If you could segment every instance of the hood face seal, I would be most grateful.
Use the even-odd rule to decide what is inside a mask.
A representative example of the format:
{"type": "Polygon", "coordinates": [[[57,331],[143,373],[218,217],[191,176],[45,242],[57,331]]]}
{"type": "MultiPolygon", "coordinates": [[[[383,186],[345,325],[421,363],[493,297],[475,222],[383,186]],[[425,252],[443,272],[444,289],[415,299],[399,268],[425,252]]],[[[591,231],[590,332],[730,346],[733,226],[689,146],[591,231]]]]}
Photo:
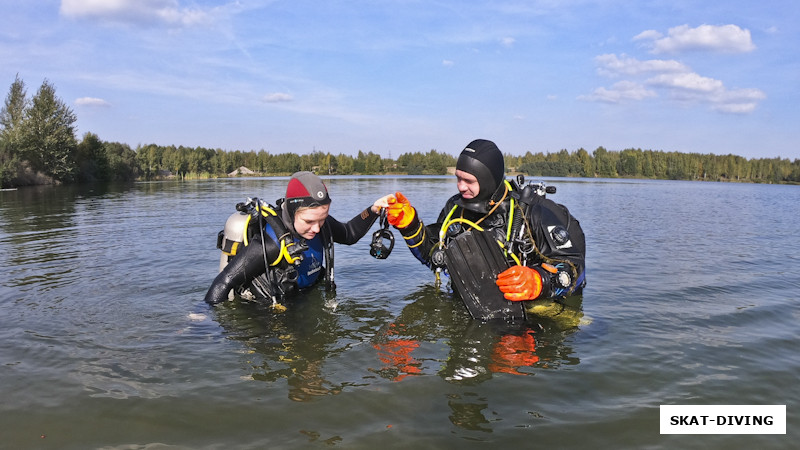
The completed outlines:
{"type": "Polygon", "coordinates": [[[488,205],[502,186],[505,179],[505,169],[504,158],[500,150],[492,141],[478,139],[473,141],[464,148],[458,158],[456,169],[470,174],[476,177],[479,187],[479,194],[473,199],[458,198],[456,204],[470,210],[483,213],[489,212],[488,205]]]}

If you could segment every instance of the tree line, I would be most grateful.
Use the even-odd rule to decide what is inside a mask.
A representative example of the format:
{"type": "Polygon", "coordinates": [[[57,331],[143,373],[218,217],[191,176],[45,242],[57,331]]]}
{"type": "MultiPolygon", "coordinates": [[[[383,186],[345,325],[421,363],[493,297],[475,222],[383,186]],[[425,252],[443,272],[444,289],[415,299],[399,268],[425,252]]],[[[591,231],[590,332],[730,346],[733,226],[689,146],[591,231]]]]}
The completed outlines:
{"type": "MultiPolygon", "coordinates": [[[[456,164],[456,156],[434,150],[405,153],[394,159],[359,150],[356,156],[317,151],[307,154],[246,151],[150,144],[138,146],[134,149],[125,143],[103,141],[94,133],[86,132],[79,143],[75,135],[76,114],[55,94],[55,87],[46,79],[32,97],[28,98],[25,83],[17,76],[11,86],[0,114],[0,184],[5,188],[39,184],[148,180],[174,177],[181,179],[224,177],[243,167],[260,176],[287,175],[302,170],[309,170],[323,175],[382,174],[443,175],[456,164]]],[[[520,156],[505,154],[507,170],[535,176],[626,178],[752,182],[761,183],[800,183],[800,159],[763,158],[750,160],[740,156],[671,152],[656,150],[629,149],[612,151],[599,147],[591,153],[582,148],[571,152],[564,149],[556,153],[528,152],[520,156]]]]}
{"type": "Polygon", "coordinates": [[[582,148],[572,152],[565,150],[555,153],[528,153],[520,157],[506,155],[506,164],[513,160],[519,172],[541,176],[624,178],[637,178],[683,180],[722,181],[793,184],[800,183],[800,159],[790,160],[786,158],[767,158],[749,159],[731,154],[724,155],[672,152],[636,149],[627,149],[620,151],[609,151],[602,147],[598,147],[590,154],[582,148]]]}

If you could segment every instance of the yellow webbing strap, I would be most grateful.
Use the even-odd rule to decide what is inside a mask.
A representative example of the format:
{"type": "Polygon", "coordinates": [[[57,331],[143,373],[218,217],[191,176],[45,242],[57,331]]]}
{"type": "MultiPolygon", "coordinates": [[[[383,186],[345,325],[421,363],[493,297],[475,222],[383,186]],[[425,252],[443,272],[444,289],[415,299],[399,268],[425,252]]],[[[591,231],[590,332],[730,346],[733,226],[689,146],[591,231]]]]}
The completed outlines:
{"type": "Polygon", "coordinates": [[[250,221],[252,216],[248,215],[244,223],[244,226],[242,232],[243,236],[243,240],[244,246],[249,246],[248,237],[247,229],[248,231],[250,221]]]}
{"type": "MultiPolygon", "coordinates": [[[[280,250],[278,256],[269,266],[275,266],[284,258],[289,264],[293,264],[297,259],[290,256],[286,242],[286,240],[282,237],[278,240],[281,242],[280,250]]],[[[256,207],[263,217],[267,217],[272,216],[277,218],[277,212],[268,206],[264,205],[257,205],[256,207]]],[[[249,244],[247,231],[252,218],[249,214],[244,223],[243,236],[244,246],[248,246],[249,244]]],[[[294,245],[294,243],[290,243],[289,245],[294,245]]]]}

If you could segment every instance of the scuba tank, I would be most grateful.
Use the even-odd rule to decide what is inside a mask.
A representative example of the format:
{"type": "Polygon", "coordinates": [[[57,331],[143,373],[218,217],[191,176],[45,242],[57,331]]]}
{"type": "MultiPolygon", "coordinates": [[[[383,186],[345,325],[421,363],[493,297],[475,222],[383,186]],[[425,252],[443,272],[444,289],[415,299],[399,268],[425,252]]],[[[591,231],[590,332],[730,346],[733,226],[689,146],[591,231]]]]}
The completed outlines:
{"type": "Polygon", "coordinates": [[[236,204],[236,212],[232,213],[227,219],[223,230],[218,233],[216,247],[221,250],[219,270],[222,271],[232,257],[236,255],[243,247],[248,245],[250,240],[258,231],[257,227],[251,225],[254,223],[259,224],[260,222],[257,217],[258,214],[257,209],[266,209],[274,211],[272,207],[256,199],[249,198],[244,202],[236,204]],[[260,208],[255,207],[258,204],[260,208]]]}
{"type": "Polygon", "coordinates": [[[516,200],[522,212],[513,218],[509,246],[518,255],[522,265],[528,265],[529,261],[540,264],[553,274],[551,281],[551,289],[556,297],[563,297],[580,291],[585,283],[585,275],[582,267],[578,267],[569,259],[575,256],[575,249],[579,250],[581,255],[585,254],[585,237],[578,220],[573,217],[566,207],[546,199],[546,194],[554,194],[557,189],[553,186],[547,186],[542,182],[525,184],[524,175],[518,175],[516,179],[517,191],[512,194],[516,200]],[[537,218],[537,223],[527,223],[525,220],[531,208],[538,208],[539,212],[532,215],[537,218]],[[540,242],[533,242],[535,239],[525,239],[529,234],[534,236],[540,233],[540,242]]]}
{"type": "Polygon", "coordinates": [[[225,268],[230,260],[244,245],[244,239],[251,217],[249,213],[239,210],[237,206],[237,211],[229,216],[225,223],[224,229],[219,232],[217,238],[217,248],[221,251],[219,267],[220,272],[225,268]]]}

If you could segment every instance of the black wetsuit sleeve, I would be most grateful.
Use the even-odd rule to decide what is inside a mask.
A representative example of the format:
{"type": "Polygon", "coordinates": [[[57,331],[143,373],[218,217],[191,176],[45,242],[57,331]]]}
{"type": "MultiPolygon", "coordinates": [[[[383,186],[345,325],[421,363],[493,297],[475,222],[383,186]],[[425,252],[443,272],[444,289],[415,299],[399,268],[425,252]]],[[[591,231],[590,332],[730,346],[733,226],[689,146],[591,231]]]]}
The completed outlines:
{"type": "Polygon", "coordinates": [[[358,215],[354,217],[349,221],[345,223],[340,222],[331,216],[326,219],[326,223],[330,228],[333,242],[347,245],[351,245],[359,241],[369,230],[375,221],[380,216],[372,211],[371,207],[368,207],[358,215]]]}
{"type": "MultiPolygon", "coordinates": [[[[265,259],[260,237],[256,236],[250,244],[244,248],[235,256],[231,260],[215,278],[205,296],[205,302],[213,305],[227,300],[230,290],[248,283],[258,276],[266,272],[267,268],[265,263],[265,259]]],[[[267,262],[276,260],[280,250],[276,243],[270,238],[266,237],[266,258],[267,262]]]]}

